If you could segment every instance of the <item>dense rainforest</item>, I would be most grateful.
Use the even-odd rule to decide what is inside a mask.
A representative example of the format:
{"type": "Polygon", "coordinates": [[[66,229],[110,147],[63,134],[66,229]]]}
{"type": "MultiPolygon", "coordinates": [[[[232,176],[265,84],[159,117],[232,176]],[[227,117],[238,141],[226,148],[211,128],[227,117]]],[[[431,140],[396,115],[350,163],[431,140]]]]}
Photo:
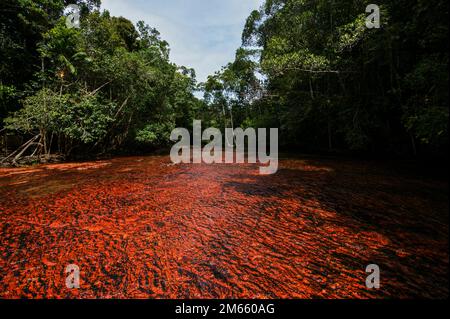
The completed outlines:
{"type": "Polygon", "coordinates": [[[170,145],[170,132],[176,127],[191,127],[194,119],[203,120],[205,126],[224,127],[278,127],[280,147],[293,152],[343,152],[373,156],[447,158],[448,134],[448,8],[446,0],[381,0],[377,2],[381,10],[381,29],[366,28],[366,6],[370,3],[360,0],[267,0],[247,18],[242,36],[242,46],[236,50],[235,59],[202,83],[197,83],[194,70],[171,62],[169,45],[155,28],[139,21],[136,26],[124,17],[113,17],[106,11],[100,11],[100,0],[75,1],[53,0],[3,0],[0,10],[0,121],[3,162],[15,162],[25,155],[43,158],[58,154],[65,158],[97,156],[106,154],[150,152],[170,145]],[[63,9],[70,4],[78,4],[82,9],[79,28],[67,28],[63,9]]]}

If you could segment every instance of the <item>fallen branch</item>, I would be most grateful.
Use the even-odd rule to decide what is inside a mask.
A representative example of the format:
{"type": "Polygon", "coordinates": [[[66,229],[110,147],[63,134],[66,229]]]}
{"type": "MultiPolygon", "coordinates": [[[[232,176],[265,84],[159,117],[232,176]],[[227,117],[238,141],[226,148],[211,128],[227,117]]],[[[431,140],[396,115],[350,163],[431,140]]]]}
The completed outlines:
{"type": "Polygon", "coordinates": [[[26,146],[24,146],[23,150],[16,156],[14,157],[13,162],[14,163],[23,155],[28,148],[32,146],[35,140],[40,137],[40,133],[39,135],[36,135],[33,139],[28,142],[26,146]]]}
{"type": "Polygon", "coordinates": [[[3,163],[10,158],[18,153],[20,153],[14,158],[13,162],[14,162],[32,145],[36,139],[40,137],[40,134],[37,135],[22,145],[15,151],[1,161],[0,163],[3,163]],[[22,149],[23,148],[25,149],[22,149]]]}
{"type": "Polygon", "coordinates": [[[100,90],[105,86],[111,83],[112,81],[112,80],[105,83],[93,91],[88,94],[89,96],[93,96],[97,94],[98,91],[100,90]]]}
{"type": "Polygon", "coordinates": [[[328,70],[321,70],[305,69],[292,67],[290,68],[285,68],[283,69],[279,72],[278,73],[284,74],[285,71],[296,71],[309,73],[316,74],[348,74],[359,73],[355,71],[348,71],[328,70]]]}
{"type": "Polygon", "coordinates": [[[114,117],[114,119],[116,119],[124,107],[127,103],[129,99],[130,96],[128,96],[121,105],[119,109],[116,113],[114,117]]]}

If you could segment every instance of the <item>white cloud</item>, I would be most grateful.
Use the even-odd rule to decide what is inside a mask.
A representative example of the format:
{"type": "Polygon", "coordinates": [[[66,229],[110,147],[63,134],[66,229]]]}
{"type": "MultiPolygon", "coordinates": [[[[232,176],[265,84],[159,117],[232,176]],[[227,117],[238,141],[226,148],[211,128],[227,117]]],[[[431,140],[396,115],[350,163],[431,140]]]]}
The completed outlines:
{"type": "Polygon", "coordinates": [[[252,10],[257,9],[261,4],[263,0],[164,0],[102,0],[102,8],[109,10],[113,16],[122,16],[129,19],[135,23],[140,20],[159,30],[163,39],[169,42],[171,49],[171,60],[179,65],[183,65],[196,69],[198,81],[204,81],[208,75],[213,73],[229,62],[233,60],[236,49],[240,46],[242,30],[246,19],[252,10]]]}

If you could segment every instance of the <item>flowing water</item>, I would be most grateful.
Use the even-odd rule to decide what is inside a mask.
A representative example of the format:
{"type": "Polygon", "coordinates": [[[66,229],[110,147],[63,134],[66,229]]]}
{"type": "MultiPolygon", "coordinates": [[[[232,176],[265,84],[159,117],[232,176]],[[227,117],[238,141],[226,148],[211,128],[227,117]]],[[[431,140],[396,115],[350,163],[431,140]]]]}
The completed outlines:
{"type": "Polygon", "coordinates": [[[373,298],[448,297],[448,186],[446,182],[405,175],[375,163],[330,159],[281,159],[278,174],[268,176],[259,175],[259,166],[248,164],[217,165],[195,164],[171,165],[169,157],[131,157],[83,163],[44,165],[27,168],[0,169],[0,298],[342,298],[373,298]],[[370,264],[378,264],[381,270],[381,289],[371,291],[365,287],[366,266],[370,264]],[[68,289],[65,284],[66,276],[65,269],[71,263],[80,267],[80,289],[68,289]]]}

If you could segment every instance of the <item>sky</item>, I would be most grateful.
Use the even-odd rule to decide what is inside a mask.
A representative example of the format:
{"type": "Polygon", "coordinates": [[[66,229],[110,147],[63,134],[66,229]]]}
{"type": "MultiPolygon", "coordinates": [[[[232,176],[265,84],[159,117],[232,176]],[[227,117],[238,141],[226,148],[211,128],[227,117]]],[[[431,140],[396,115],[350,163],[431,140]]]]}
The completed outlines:
{"type": "Polygon", "coordinates": [[[252,11],[259,8],[264,0],[102,0],[102,9],[106,9],[114,16],[122,16],[135,23],[141,20],[155,28],[161,33],[161,37],[169,43],[171,50],[170,58],[174,63],[195,69],[198,82],[206,81],[207,76],[221,69],[221,67],[234,60],[235,51],[241,44],[241,35],[246,19],[252,11]]]}

